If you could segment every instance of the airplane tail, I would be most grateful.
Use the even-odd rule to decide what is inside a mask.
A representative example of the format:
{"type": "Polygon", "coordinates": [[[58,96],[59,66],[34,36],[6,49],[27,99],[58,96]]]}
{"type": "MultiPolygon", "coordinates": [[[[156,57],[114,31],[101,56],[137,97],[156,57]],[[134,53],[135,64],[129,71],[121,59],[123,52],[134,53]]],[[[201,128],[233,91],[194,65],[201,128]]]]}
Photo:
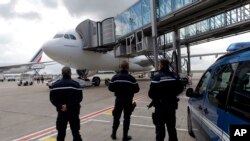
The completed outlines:
{"type": "Polygon", "coordinates": [[[38,52],[34,55],[30,61],[31,62],[35,63],[39,63],[41,61],[43,52],[41,48],[39,51],[38,49],[38,52]]]}

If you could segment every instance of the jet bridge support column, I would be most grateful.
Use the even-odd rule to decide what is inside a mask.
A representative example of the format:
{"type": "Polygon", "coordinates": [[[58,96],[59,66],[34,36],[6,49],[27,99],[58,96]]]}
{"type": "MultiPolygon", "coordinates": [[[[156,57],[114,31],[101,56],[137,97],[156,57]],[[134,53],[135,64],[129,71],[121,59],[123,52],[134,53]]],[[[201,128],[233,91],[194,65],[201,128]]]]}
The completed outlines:
{"type": "Polygon", "coordinates": [[[177,63],[176,69],[177,73],[182,73],[181,64],[181,52],[179,38],[178,31],[176,28],[173,32],[173,51],[176,52],[177,56],[177,61],[176,59],[177,63]]]}
{"type": "Polygon", "coordinates": [[[157,28],[156,13],[156,0],[150,0],[151,17],[151,21],[152,33],[153,42],[152,46],[153,44],[154,60],[154,64],[155,70],[158,70],[158,55],[159,57],[158,53],[159,55],[157,40],[157,28]]]}
{"type": "Polygon", "coordinates": [[[187,64],[187,75],[190,76],[191,76],[191,65],[190,52],[190,45],[188,44],[186,44],[187,50],[187,61],[188,59],[187,64]]]}

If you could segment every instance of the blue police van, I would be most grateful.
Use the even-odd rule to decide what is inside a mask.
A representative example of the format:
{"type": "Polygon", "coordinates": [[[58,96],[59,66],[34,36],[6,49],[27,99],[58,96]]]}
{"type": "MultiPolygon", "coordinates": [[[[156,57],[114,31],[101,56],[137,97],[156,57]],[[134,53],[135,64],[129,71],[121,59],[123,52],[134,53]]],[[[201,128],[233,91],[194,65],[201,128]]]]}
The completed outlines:
{"type": "Polygon", "coordinates": [[[250,125],[250,42],[233,43],[227,48],[228,53],[221,57],[212,65],[208,68],[201,78],[194,90],[191,88],[187,89],[186,94],[189,98],[187,110],[188,114],[187,120],[188,126],[188,131],[190,135],[194,137],[199,141],[230,141],[230,127],[233,125],[250,125]]]}

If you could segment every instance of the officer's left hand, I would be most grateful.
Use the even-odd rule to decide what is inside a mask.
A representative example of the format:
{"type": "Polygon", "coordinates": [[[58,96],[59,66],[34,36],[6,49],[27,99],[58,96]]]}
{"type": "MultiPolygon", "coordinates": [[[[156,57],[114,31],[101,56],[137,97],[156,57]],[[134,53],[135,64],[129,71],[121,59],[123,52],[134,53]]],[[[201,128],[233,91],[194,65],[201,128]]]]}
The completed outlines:
{"type": "Polygon", "coordinates": [[[64,103],[64,105],[62,105],[61,111],[65,112],[66,110],[67,112],[67,107],[64,103]]]}

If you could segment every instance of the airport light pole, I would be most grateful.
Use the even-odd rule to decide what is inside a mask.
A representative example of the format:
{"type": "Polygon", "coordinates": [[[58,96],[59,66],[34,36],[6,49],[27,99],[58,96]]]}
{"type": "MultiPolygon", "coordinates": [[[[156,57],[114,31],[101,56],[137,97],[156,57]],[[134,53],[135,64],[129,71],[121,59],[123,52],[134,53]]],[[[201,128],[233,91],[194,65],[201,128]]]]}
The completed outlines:
{"type": "Polygon", "coordinates": [[[182,72],[181,67],[181,52],[180,47],[179,36],[177,28],[176,30],[175,28],[172,35],[173,39],[173,52],[175,52],[177,56],[176,60],[175,60],[177,63],[175,67],[176,71],[178,74],[182,72]]]}
{"type": "Polygon", "coordinates": [[[158,51],[157,36],[157,24],[156,17],[157,19],[156,14],[156,0],[150,0],[150,7],[151,11],[150,9],[151,15],[151,24],[153,44],[151,45],[153,45],[154,59],[154,64],[155,70],[158,70],[158,51]]]}
{"type": "Polygon", "coordinates": [[[188,61],[187,64],[187,72],[188,76],[191,76],[191,65],[190,52],[190,45],[188,44],[186,44],[187,50],[188,61]]]}

